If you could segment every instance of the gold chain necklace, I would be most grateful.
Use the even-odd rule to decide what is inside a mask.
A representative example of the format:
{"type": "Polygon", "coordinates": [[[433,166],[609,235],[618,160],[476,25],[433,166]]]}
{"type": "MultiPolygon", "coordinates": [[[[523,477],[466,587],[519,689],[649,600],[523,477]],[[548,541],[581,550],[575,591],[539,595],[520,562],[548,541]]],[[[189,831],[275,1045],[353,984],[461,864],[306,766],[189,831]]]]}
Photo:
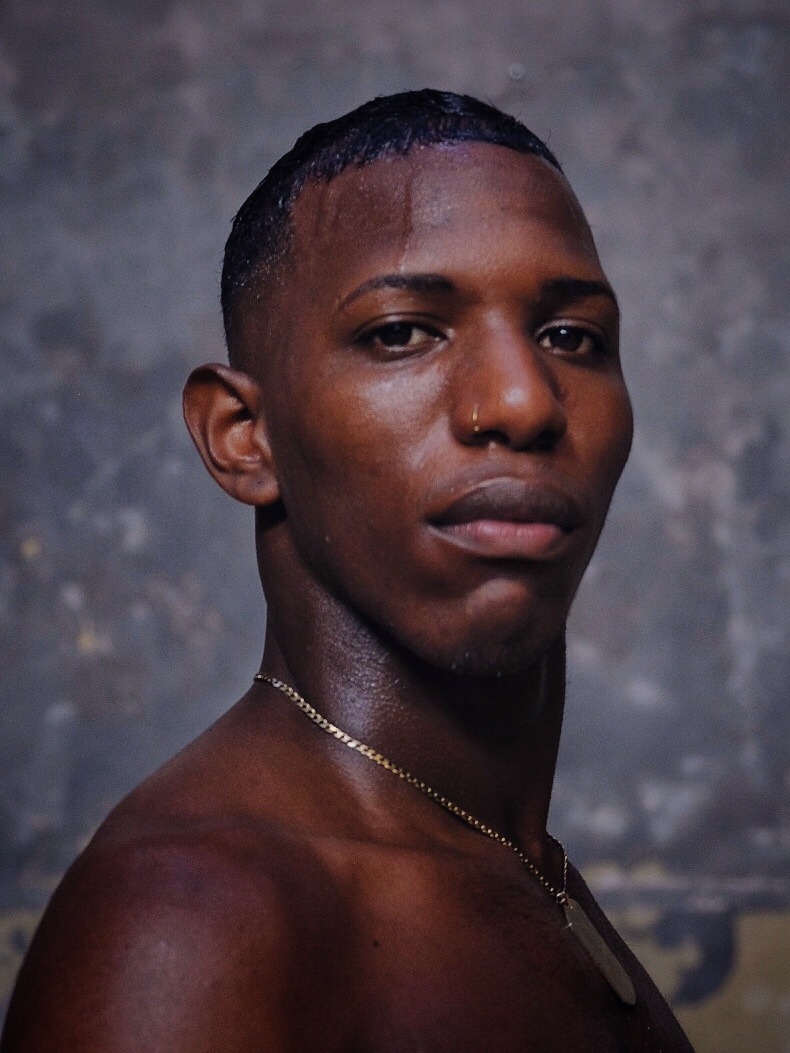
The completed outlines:
{"type": "Polygon", "coordinates": [[[562,844],[549,833],[550,840],[563,852],[563,880],[561,889],[555,888],[515,842],[492,828],[403,768],[394,763],[370,746],[352,737],[324,717],[292,687],[278,678],[258,672],[253,680],[268,684],[286,695],[319,728],[342,743],[415,788],[473,828],[512,851],[527,869],[562,908],[569,927],[622,1001],[634,1006],[636,997],[631,979],[582,908],[567,892],[568,856],[562,844]]]}

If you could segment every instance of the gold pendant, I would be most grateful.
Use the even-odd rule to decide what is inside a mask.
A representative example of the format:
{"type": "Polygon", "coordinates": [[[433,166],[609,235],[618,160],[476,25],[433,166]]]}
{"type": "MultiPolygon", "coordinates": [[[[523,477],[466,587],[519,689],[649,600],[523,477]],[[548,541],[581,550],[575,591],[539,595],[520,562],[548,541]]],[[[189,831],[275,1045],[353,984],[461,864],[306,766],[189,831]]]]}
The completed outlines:
{"type": "Polygon", "coordinates": [[[629,975],[610,949],[581,906],[573,899],[568,896],[567,903],[563,905],[563,910],[569,926],[594,963],[618,996],[625,1004],[632,1005],[636,1004],[636,993],[629,975]]]}

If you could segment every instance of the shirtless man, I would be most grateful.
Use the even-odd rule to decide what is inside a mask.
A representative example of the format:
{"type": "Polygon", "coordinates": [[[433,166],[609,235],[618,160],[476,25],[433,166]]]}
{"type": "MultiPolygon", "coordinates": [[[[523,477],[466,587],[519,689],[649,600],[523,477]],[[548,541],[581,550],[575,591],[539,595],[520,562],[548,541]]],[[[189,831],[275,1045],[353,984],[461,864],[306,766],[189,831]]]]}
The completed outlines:
{"type": "Polygon", "coordinates": [[[546,826],[563,710],[565,624],[571,601],[596,543],[631,441],[631,411],[618,356],[618,310],[582,211],[551,153],[518,122],[474,100],[428,91],[380,99],[306,135],[273,170],[236,217],[223,272],[223,301],[232,367],[208,364],[192,373],[185,392],[186,421],[208,470],[229,495],[255,507],[259,564],[269,612],[261,678],[225,716],[114,810],[54,896],[21,973],[9,1016],[2,1053],[236,1053],[510,1051],[689,1051],[688,1042],[653,984],[606,920],[546,826]]]}

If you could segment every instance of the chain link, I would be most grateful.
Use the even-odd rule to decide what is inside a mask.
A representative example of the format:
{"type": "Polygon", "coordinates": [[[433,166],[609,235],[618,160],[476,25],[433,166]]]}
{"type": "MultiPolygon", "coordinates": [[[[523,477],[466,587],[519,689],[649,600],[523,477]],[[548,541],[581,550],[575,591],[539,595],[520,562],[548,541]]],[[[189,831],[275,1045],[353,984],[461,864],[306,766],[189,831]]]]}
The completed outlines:
{"type": "Polygon", "coordinates": [[[370,746],[354,738],[332,723],[307,702],[293,687],[275,677],[261,673],[254,676],[255,681],[267,683],[290,698],[305,715],[322,730],[350,748],[391,773],[432,799],[445,810],[454,815],[479,832],[509,849],[517,856],[525,867],[560,905],[565,906],[568,902],[567,888],[568,856],[562,844],[549,833],[549,837],[563,854],[563,882],[561,890],[554,887],[520,848],[511,840],[465,810],[420,779],[394,763],[370,746]]]}

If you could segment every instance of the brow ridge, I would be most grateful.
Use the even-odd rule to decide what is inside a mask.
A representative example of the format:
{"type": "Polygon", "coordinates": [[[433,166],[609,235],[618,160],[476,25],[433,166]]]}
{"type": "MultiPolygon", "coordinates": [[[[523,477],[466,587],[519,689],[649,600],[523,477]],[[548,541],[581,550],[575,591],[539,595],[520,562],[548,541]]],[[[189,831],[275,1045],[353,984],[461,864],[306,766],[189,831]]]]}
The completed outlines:
{"type": "MultiPolygon", "coordinates": [[[[369,292],[381,289],[394,289],[424,294],[448,294],[457,291],[455,283],[444,275],[432,273],[416,273],[412,274],[392,273],[377,276],[367,280],[355,289],[341,301],[340,308],[344,309],[357,299],[369,292]]],[[[561,276],[545,282],[541,288],[541,297],[568,300],[599,296],[609,298],[619,310],[617,298],[610,285],[604,281],[593,279],[582,279],[569,276],[561,276]]]]}
{"type": "Polygon", "coordinates": [[[439,274],[427,273],[406,274],[400,273],[393,273],[374,277],[364,282],[341,301],[340,308],[344,308],[363,295],[371,291],[386,288],[402,290],[424,294],[435,293],[451,293],[456,291],[456,285],[447,277],[439,274]]]}
{"type": "Polygon", "coordinates": [[[610,285],[605,281],[575,278],[568,275],[548,280],[542,287],[542,294],[546,297],[555,297],[568,300],[579,299],[596,296],[602,296],[610,299],[619,310],[619,306],[616,295],[610,285]]]}

